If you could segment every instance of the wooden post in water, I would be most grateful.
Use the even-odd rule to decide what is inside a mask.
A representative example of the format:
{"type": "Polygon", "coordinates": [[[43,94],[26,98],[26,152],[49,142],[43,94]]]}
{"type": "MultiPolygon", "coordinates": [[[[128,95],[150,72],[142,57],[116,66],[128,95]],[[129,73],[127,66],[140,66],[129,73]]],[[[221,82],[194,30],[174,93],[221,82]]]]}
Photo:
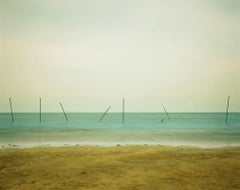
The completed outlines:
{"type": "Polygon", "coordinates": [[[108,107],[108,108],[104,113],[99,120],[100,123],[104,117],[109,110],[110,110],[111,106],[108,107]]]}
{"type": "Polygon", "coordinates": [[[125,99],[123,98],[122,111],[122,121],[124,124],[125,120],[125,99]]]}
{"type": "Polygon", "coordinates": [[[171,121],[171,119],[168,114],[168,113],[165,108],[163,104],[163,108],[167,116],[169,121],[171,121]]]}
{"type": "Polygon", "coordinates": [[[226,115],[225,122],[227,123],[228,122],[228,118],[229,108],[230,96],[228,96],[227,101],[226,115]]]}
{"type": "Polygon", "coordinates": [[[60,101],[60,105],[63,113],[66,120],[66,122],[68,122],[68,118],[63,107],[62,103],[60,101]]]}
{"type": "Polygon", "coordinates": [[[41,103],[41,99],[40,97],[39,104],[39,120],[41,124],[42,118],[42,114],[41,116],[42,113],[40,112],[42,112],[41,108],[42,110],[41,103]]]}
{"type": "Polygon", "coordinates": [[[9,98],[9,103],[10,107],[11,115],[12,122],[14,122],[14,118],[12,105],[12,101],[10,97],[9,98]]]}

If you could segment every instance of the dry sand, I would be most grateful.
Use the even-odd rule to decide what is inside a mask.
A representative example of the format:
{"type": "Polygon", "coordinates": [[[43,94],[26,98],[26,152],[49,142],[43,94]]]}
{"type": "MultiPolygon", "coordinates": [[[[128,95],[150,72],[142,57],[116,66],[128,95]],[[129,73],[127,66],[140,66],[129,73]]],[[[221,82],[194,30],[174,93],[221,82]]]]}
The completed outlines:
{"type": "Polygon", "coordinates": [[[6,148],[0,149],[0,189],[34,190],[37,189],[41,190],[45,189],[58,190],[93,189],[112,190],[116,189],[125,190],[145,189],[147,190],[168,189],[181,189],[185,190],[190,189],[212,189],[216,190],[223,189],[240,189],[240,147],[235,147],[211,149],[184,147],[152,146],[124,146],[108,147],[80,146],[78,147],[42,147],[21,149],[17,148],[6,148]]]}

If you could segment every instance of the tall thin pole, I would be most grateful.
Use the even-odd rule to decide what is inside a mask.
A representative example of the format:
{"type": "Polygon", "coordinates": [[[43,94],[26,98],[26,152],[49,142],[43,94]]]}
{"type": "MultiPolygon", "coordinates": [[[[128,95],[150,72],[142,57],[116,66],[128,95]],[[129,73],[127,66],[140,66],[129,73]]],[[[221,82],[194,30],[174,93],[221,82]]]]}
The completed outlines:
{"type": "Polygon", "coordinates": [[[110,110],[111,106],[108,107],[108,108],[104,113],[99,120],[100,123],[104,117],[109,110],[110,110]]]}
{"type": "Polygon", "coordinates": [[[170,119],[169,115],[164,106],[163,107],[163,108],[167,116],[169,121],[171,121],[171,117],[170,119]]]}
{"type": "Polygon", "coordinates": [[[226,115],[225,122],[227,123],[228,122],[228,118],[229,108],[230,96],[228,96],[227,101],[226,115]]]}
{"type": "Polygon", "coordinates": [[[125,120],[125,99],[123,98],[122,111],[122,121],[124,124],[125,120]]]}
{"type": "Polygon", "coordinates": [[[60,105],[65,118],[68,123],[68,118],[63,107],[62,103],[60,101],[60,105]]]}
{"type": "Polygon", "coordinates": [[[42,118],[42,114],[41,116],[42,113],[40,112],[42,112],[41,108],[42,110],[41,103],[41,99],[40,97],[39,104],[39,120],[41,124],[42,118]]]}
{"type": "Polygon", "coordinates": [[[9,98],[9,103],[10,107],[11,115],[12,122],[14,122],[14,117],[13,113],[12,102],[11,98],[9,98]]]}

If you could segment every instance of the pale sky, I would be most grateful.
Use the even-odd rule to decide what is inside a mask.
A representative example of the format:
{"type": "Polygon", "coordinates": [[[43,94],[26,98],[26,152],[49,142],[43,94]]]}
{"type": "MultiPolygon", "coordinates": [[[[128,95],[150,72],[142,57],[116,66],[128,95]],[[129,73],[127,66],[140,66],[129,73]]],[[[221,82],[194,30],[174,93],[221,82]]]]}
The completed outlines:
{"type": "Polygon", "coordinates": [[[44,112],[60,111],[59,101],[63,103],[67,112],[93,112],[104,111],[108,106],[112,106],[111,111],[121,111],[122,98],[126,98],[126,111],[133,112],[163,112],[162,105],[166,107],[169,112],[198,112],[225,111],[227,95],[231,95],[230,106],[230,111],[240,111],[240,0],[103,0],[0,0],[0,112],[9,112],[8,97],[12,97],[14,110],[18,112],[37,112],[39,97],[42,97],[44,112]]]}

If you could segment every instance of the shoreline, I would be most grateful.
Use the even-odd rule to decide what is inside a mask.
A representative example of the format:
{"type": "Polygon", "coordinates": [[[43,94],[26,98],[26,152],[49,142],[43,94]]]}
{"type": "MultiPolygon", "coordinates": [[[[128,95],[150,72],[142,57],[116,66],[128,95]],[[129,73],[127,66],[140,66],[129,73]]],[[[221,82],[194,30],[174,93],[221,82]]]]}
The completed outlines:
{"type": "Polygon", "coordinates": [[[143,146],[162,147],[170,147],[181,148],[179,147],[192,148],[211,149],[231,148],[236,148],[240,147],[240,144],[231,144],[227,145],[225,144],[211,145],[193,144],[185,143],[187,144],[177,143],[168,144],[152,143],[115,143],[117,142],[109,143],[76,143],[78,142],[72,143],[67,143],[51,142],[45,143],[28,143],[20,144],[16,143],[10,144],[12,143],[6,144],[0,144],[0,151],[1,149],[5,149],[18,148],[23,149],[28,148],[26,149],[37,148],[49,147],[56,148],[61,148],[70,147],[68,148],[75,147],[104,147],[110,147],[108,148],[119,146],[123,147],[134,146],[139,147],[143,146]]]}

